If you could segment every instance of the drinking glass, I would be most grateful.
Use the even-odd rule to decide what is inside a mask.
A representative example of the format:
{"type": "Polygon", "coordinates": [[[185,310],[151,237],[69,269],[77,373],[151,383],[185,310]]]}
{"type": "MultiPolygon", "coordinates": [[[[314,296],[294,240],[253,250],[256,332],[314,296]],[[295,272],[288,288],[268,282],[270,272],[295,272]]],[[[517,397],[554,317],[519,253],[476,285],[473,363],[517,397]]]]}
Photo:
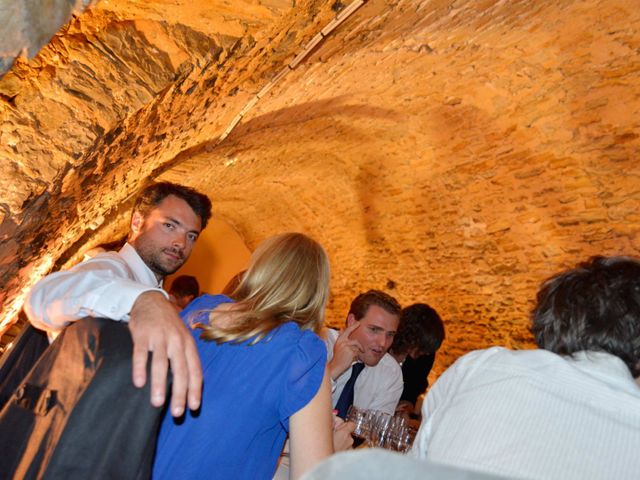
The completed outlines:
{"type": "Polygon", "coordinates": [[[368,446],[384,448],[388,437],[388,431],[391,420],[393,417],[389,414],[379,411],[372,412],[371,426],[371,430],[368,440],[368,446]]]}
{"type": "Polygon", "coordinates": [[[354,423],[355,427],[352,435],[357,439],[364,439],[368,447],[376,447],[383,448],[405,453],[411,448],[416,431],[413,427],[409,425],[405,418],[401,416],[393,416],[387,413],[380,411],[360,409],[352,405],[348,410],[346,420],[354,423]]]}
{"type": "Polygon", "coordinates": [[[349,407],[346,420],[351,422],[355,424],[354,430],[352,434],[355,438],[365,439],[369,436],[370,432],[370,410],[360,409],[352,405],[349,407]]]}

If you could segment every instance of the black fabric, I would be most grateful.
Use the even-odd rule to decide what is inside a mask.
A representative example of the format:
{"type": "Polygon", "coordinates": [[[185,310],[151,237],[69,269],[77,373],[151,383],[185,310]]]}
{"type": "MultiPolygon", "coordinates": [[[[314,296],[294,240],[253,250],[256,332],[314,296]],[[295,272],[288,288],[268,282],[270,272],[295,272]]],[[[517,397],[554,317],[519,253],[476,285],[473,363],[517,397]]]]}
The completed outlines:
{"type": "Polygon", "coordinates": [[[428,376],[433,365],[435,357],[435,354],[425,355],[414,359],[407,357],[403,363],[402,368],[404,387],[400,399],[402,401],[408,401],[415,405],[419,395],[423,393],[428,388],[428,376]]]}
{"type": "Polygon", "coordinates": [[[334,408],[338,411],[337,415],[342,419],[346,419],[349,407],[353,404],[355,385],[357,378],[364,368],[364,363],[356,363],[352,365],[351,376],[344,386],[339,398],[334,408]]]}
{"type": "Polygon", "coordinates": [[[156,437],[163,409],[150,406],[149,381],[143,389],[134,388],[131,379],[132,342],[127,324],[105,319],[83,319],[66,328],[44,353],[0,414],[0,478],[41,479],[147,479],[150,475],[156,437]]]}
{"type": "Polygon", "coordinates": [[[13,340],[13,345],[9,350],[4,353],[0,362],[0,411],[2,409],[42,354],[48,348],[49,343],[45,332],[36,329],[27,323],[21,330],[17,337],[13,340]]]}

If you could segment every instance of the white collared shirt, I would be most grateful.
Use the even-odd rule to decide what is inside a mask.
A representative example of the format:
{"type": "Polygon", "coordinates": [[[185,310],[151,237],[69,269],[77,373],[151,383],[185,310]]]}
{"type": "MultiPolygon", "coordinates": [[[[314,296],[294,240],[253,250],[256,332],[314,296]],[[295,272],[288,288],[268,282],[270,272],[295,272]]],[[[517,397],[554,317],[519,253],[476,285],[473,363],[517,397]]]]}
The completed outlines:
{"type": "MultiPolygon", "coordinates": [[[[378,410],[393,414],[400,398],[403,388],[402,370],[396,360],[387,352],[375,367],[366,366],[357,378],[354,390],[354,400],[353,404],[357,407],[364,409],[378,410]]],[[[332,388],[332,405],[336,404],[344,387],[351,375],[351,368],[347,368],[332,384],[336,388],[332,388]]],[[[335,329],[324,329],[322,336],[327,348],[329,362],[333,356],[333,347],[339,334],[335,329]]]]}
{"type": "Polygon", "coordinates": [[[131,245],[125,244],[119,252],[109,252],[101,253],[65,271],[54,272],[40,280],[31,290],[25,302],[24,310],[34,327],[51,332],[60,331],[69,323],[88,316],[108,318],[120,321],[128,321],[131,309],[138,296],[146,291],[157,290],[167,296],[156,277],[131,245]]]}
{"type": "Polygon", "coordinates": [[[560,356],[545,350],[512,351],[496,347],[466,354],[444,372],[430,390],[423,404],[423,422],[411,452],[413,456],[451,465],[514,478],[541,479],[634,479],[640,477],[640,388],[621,359],[604,352],[580,352],[572,358],[560,356]]]}

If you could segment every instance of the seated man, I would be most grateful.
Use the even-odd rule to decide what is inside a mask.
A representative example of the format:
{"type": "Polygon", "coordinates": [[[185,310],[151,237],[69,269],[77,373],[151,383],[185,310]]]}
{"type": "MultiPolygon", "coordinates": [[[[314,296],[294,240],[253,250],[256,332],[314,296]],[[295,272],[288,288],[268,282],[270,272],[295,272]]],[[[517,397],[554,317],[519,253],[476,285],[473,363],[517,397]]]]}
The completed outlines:
{"type": "Polygon", "coordinates": [[[196,277],[188,275],[181,275],[174,279],[169,290],[169,300],[175,305],[178,312],[182,311],[189,303],[200,295],[200,288],[196,277]]]}
{"type": "MultiPolygon", "coordinates": [[[[399,365],[387,352],[392,343],[398,326],[401,307],[395,299],[386,293],[376,290],[370,290],[354,298],[347,316],[346,329],[341,332],[326,328],[322,333],[327,348],[328,360],[327,369],[330,374],[332,383],[332,403],[339,417],[345,420],[348,409],[351,405],[364,409],[381,410],[393,415],[403,389],[402,372],[399,365]]],[[[286,443],[274,480],[283,480],[289,478],[289,449],[286,443]]],[[[336,419],[334,426],[334,443],[344,427],[353,430],[353,424],[336,419]]],[[[343,443],[336,451],[349,447],[343,443]]]]}
{"type": "Polygon", "coordinates": [[[165,402],[169,365],[172,379],[171,413],[181,416],[186,406],[195,410],[200,404],[202,376],[198,354],[191,333],[180,319],[161,287],[165,276],[176,271],[188,257],[198,236],[210,217],[211,203],[207,197],[187,187],[164,182],[148,186],[138,198],[133,210],[128,241],[119,252],[102,253],[68,270],[50,274],[34,286],[25,303],[25,311],[33,326],[60,335],[35,364],[0,414],[0,478],[146,478],[150,470],[154,447],[154,433],[161,416],[161,407],[165,402]],[[150,374],[146,371],[149,356],[150,374]]]}
{"type": "Polygon", "coordinates": [[[436,353],[445,338],[445,332],[444,325],[437,311],[427,304],[417,303],[404,308],[401,313],[399,328],[389,352],[402,367],[404,387],[396,412],[408,416],[414,412],[418,397],[425,392],[428,386],[428,376],[434,363],[436,353]]]}
{"type": "Polygon", "coordinates": [[[56,335],[70,324],[85,317],[100,317],[128,323],[133,342],[133,383],[138,387],[145,386],[147,374],[146,369],[148,353],[153,352],[151,364],[151,404],[158,407],[165,403],[167,369],[170,364],[173,376],[171,407],[175,417],[183,414],[186,403],[192,409],[198,409],[200,402],[202,373],[194,341],[162,289],[163,278],[178,270],[188,258],[199,235],[211,216],[211,202],[206,196],[190,188],[167,182],[160,182],[146,187],[137,198],[132,213],[128,239],[120,251],[100,253],[68,270],[51,273],[34,285],[25,302],[24,310],[32,326],[56,335]]]}
{"type": "Polygon", "coordinates": [[[347,316],[346,329],[339,333],[335,330],[328,329],[324,332],[328,351],[328,367],[334,387],[332,395],[333,403],[340,417],[345,418],[348,407],[352,404],[360,408],[384,411],[393,414],[403,389],[402,372],[397,362],[387,353],[393,341],[399,322],[400,306],[394,298],[383,292],[376,290],[370,290],[354,298],[347,316]]]}
{"type": "Polygon", "coordinates": [[[637,478],[640,466],[637,446],[640,442],[640,388],[634,379],[640,375],[640,262],[625,257],[597,258],[546,281],[539,292],[532,316],[532,328],[539,350],[511,351],[498,347],[472,352],[461,358],[441,376],[428,393],[423,406],[423,421],[411,453],[415,456],[436,462],[514,478],[579,479],[612,479],[637,478]]]}

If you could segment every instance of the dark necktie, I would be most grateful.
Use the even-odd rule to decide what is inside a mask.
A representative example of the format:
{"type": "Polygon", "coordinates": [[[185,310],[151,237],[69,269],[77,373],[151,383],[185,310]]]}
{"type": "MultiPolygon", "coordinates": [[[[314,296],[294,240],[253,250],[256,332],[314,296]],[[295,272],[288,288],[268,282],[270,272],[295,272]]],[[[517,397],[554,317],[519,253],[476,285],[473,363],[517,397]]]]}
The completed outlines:
{"type": "Polygon", "coordinates": [[[348,409],[353,404],[354,398],[354,389],[357,378],[364,368],[364,363],[355,363],[352,367],[352,372],[350,378],[346,383],[335,406],[338,411],[337,415],[343,419],[346,419],[348,409]]]}

